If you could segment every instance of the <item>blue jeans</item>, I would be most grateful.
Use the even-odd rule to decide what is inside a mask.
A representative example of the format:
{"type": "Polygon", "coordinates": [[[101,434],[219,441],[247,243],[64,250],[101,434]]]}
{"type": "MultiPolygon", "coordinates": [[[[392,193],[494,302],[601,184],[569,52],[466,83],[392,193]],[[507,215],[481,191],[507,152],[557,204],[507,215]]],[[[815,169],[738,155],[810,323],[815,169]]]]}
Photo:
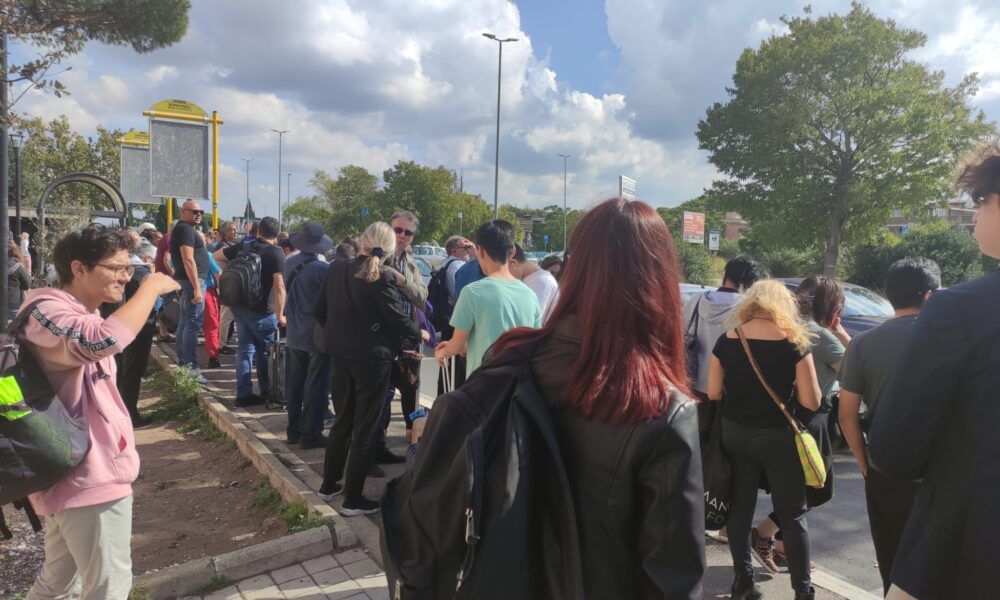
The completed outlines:
{"type": "Polygon", "coordinates": [[[290,442],[313,443],[322,437],[324,415],[330,404],[330,358],[328,354],[310,352],[306,350],[288,347],[286,351],[285,366],[285,400],[288,417],[287,437],[290,442]]]}
{"type": "Polygon", "coordinates": [[[179,281],[181,288],[179,321],[176,332],[176,344],[179,366],[187,365],[197,369],[197,348],[198,336],[203,327],[205,305],[204,300],[206,285],[204,281],[200,281],[200,289],[203,299],[202,303],[196,305],[192,303],[194,289],[189,280],[179,281]]]}
{"type": "Polygon", "coordinates": [[[257,377],[261,396],[267,396],[270,391],[268,367],[269,344],[276,340],[278,328],[276,315],[272,313],[260,313],[238,308],[234,310],[239,340],[236,365],[237,383],[237,398],[245,398],[253,394],[251,375],[256,353],[257,377]]]}

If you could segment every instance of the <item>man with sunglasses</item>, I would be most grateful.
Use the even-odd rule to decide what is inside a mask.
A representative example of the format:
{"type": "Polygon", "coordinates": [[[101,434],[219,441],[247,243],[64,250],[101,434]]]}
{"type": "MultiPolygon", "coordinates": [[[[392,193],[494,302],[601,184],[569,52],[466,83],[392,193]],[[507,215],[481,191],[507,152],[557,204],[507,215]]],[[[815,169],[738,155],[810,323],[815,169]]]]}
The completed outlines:
{"type": "MultiPolygon", "coordinates": [[[[409,304],[409,310],[413,319],[417,320],[416,309],[423,310],[428,296],[428,291],[422,280],[421,273],[414,259],[411,246],[419,226],[419,219],[410,211],[400,211],[393,214],[389,222],[396,236],[396,251],[388,265],[394,270],[397,285],[404,295],[404,304],[409,304]]],[[[393,367],[391,386],[386,399],[380,427],[377,433],[374,456],[377,463],[404,463],[405,458],[391,452],[386,443],[386,431],[390,422],[392,397],[396,388],[400,391],[404,415],[408,420],[410,412],[415,409],[416,398],[419,388],[419,379],[420,365],[419,360],[403,357],[393,367]]],[[[379,474],[376,466],[372,474],[379,474]]]]}
{"type": "Polygon", "coordinates": [[[197,357],[197,343],[198,335],[203,326],[206,288],[205,280],[209,269],[209,260],[204,240],[197,230],[201,223],[204,212],[196,201],[189,199],[182,205],[180,218],[172,230],[170,240],[170,255],[173,261],[174,277],[181,286],[180,309],[180,316],[176,334],[178,361],[181,366],[187,365],[198,370],[197,357]]]}

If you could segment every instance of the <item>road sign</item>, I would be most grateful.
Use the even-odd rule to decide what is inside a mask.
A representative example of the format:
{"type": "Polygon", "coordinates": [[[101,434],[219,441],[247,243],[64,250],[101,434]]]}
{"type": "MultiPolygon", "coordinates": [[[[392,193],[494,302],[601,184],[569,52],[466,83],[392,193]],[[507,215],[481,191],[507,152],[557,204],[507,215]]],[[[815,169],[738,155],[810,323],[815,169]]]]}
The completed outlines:
{"type": "Polygon", "coordinates": [[[683,240],[691,243],[704,244],[705,230],[705,217],[704,213],[699,213],[683,211],[682,234],[683,240]]]}
{"type": "Polygon", "coordinates": [[[637,198],[636,193],[636,180],[623,175],[619,175],[619,197],[626,199],[633,200],[637,198]]]}
{"type": "Polygon", "coordinates": [[[708,249],[711,251],[718,251],[720,248],[721,234],[721,230],[710,230],[708,233],[708,249]]]}
{"type": "Polygon", "coordinates": [[[549,241],[549,235],[547,234],[546,233],[543,237],[543,243],[546,245],[548,245],[549,241]]]}

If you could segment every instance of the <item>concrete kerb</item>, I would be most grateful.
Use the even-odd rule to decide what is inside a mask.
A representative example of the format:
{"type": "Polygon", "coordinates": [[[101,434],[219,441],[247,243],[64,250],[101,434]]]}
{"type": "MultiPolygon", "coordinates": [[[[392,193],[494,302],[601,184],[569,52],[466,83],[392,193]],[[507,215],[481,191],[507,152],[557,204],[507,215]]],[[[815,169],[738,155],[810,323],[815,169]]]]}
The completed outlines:
{"type": "MultiPolygon", "coordinates": [[[[240,418],[209,393],[199,392],[197,399],[215,425],[228,437],[234,441],[241,454],[251,461],[260,472],[265,475],[281,496],[283,500],[289,503],[302,501],[309,510],[330,521],[335,544],[340,550],[358,545],[358,537],[345,518],[318,497],[316,493],[295,476],[240,418]]],[[[152,355],[162,369],[171,373],[178,368],[158,344],[154,344],[152,355]]],[[[247,419],[254,425],[259,426],[255,419],[247,419]]]]}
{"type": "Polygon", "coordinates": [[[135,579],[134,586],[143,589],[154,600],[182,597],[200,590],[224,577],[229,581],[235,581],[332,553],[334,549],[333,537],[328,527],[318,527],[214,557],[201,558],[144,574],[135,579]]]}

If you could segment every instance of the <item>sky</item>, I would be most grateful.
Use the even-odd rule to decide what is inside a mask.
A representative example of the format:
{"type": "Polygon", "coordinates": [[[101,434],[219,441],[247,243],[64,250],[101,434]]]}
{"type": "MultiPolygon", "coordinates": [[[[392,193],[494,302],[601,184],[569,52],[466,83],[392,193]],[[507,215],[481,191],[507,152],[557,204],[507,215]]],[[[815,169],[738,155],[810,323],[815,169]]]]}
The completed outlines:
{"type": "MultiPolygon", "coordinates": [[[[179,44],[149,54],[93,43],[62,65],[71,69],[58,76],[72,94],[63,98],[30,91],[14,110],[49,119],[65,113],[78,133],[92,136],[98,124],[124,130],[149,128],[141,112],[164,98],[185,99],[220,115],[220,193],[222,218],[241,214],[247,193],[243,159],[252,157],[249,193],[258,215],[277,213],[278,139],[269,129],[285,129],[281,173],[291,173],[291,198],[312,193],[307,184],[317,169],[333,174],[341,167],[355,163],[378,175],[401,159],[461,172],[465,190],[493,202],[498,44],[481,36],[484,31],[519,40],[503,46],[499,202],[538,207],[563,202],[563,154],[567,154],[567,196],[569,207],[584,208],[616,193],[619,174],[635,178],[639,197],[656,206],[671,206],[695,197],[718,176],[694,138],[698,121],[712,103],[724,100],[739,53],[784,30],[780,17],[800,15],[805,3],[782,0],[711,0],[702,4],[672,0],[334,0],[193,0],[188,32],[179,44]]],[[[973,103],[995,121],[1000,115],[1000,3],[984,1],[873,0],[867,4],[877,14],[928,34],[928,43],[913,57],[944,73],[951,86],[969,72],[979,72],[983,84],[973,103]]],[[[849,1],[813,0],[813,15],[850,11],[849,1]]],[[[13,62],[31,49],[13,46],[13,62]]]]}

